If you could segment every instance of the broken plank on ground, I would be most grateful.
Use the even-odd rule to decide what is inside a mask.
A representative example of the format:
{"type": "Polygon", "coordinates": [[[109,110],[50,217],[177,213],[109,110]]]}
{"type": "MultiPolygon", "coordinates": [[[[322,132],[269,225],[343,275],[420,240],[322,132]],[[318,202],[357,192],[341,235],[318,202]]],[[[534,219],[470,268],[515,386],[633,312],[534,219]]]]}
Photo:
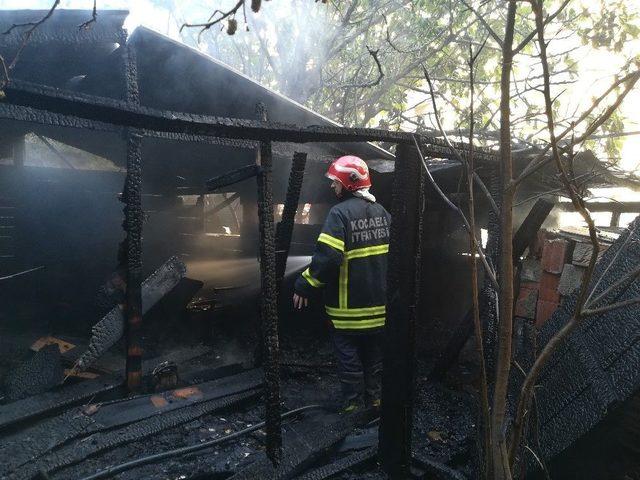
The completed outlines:
{"type": "Polygon", "coordinates": [[[283,428],[283,455],[280,463],[276,468],[263,452],[259,454],[257,460],[235,474],[230,480],[251,480],[259,478],[280,479],[296,478],[304,471],[325,455],[352,431],[356,426],[361,426],[372,419],[372,414],[368,412],[360,412],[353,415],[339,415],[333,414],[316,416],[312,418],[283,428]]]}
{"type": "Polygon", "coordinates": [[[152,395],[144,395],[128,399],[73,408],[58,416],[47,420],[3,438],[0,447],[0,458],[5,459],[0,465],[0,477],[19,468],[25,468],[25,464],[66,443],[84,439],[92,434],[142,420],[146,418],[165,415],[170,412],[231,395],[245,392],[256,388],[262,384],[263,372],[259,369],[255,369],[240,374],[203,383],[197,386],[178,389],[152,395]]]}
{"type": "MultiPolygon", "coordinates": [[[[157,434],[163,431],[194,420],[207,414],[229,407],[258,396],[261,392],[261,388],[253,388],[248,390],[208,401],[145,419],[140,422],[130,424],[120,428],[99,432],[89,437],[88,441],[76,442],[67,445],[41,458],[22,467],[7,478],[11,480],[21,480],[31,478],[39,472],[45,471],[48,475],[69,466],[77,464],[88,458],[113,449],[157,434]]],[[[63,471],[53,478],[65,479],[69,478],[63,471]]]]}

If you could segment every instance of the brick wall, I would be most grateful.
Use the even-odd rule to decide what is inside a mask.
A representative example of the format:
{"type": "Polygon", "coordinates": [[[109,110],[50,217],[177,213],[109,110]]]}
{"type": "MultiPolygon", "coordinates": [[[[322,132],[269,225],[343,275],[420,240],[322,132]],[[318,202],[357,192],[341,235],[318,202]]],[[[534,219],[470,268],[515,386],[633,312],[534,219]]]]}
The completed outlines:
{"type": "MultiPolygon", "coordinates": [[[[560,233],[540,230],[536,240],[529,250],[528,256],[522,262],[519,279],[519,291],[515,309],[515,316],[531,321],[535,321],[535,326],[539,328],[548,320],[565,298],[580,286],[583,275],[590,258],[592,247],[588,240],[560,233]]],[[[601,245],[601,254],[609,246],[601,245]]]]}

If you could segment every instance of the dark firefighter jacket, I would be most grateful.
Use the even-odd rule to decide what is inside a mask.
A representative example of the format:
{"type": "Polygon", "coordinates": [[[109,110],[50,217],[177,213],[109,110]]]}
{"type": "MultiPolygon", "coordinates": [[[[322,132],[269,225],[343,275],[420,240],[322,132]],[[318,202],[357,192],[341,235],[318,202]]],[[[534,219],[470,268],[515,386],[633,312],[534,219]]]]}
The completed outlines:
{"type": "Polygon", "coordinates": [[[325,309],[335,328],[344,332],[369,332],[384,326],[386,313],[386,278],[389,241],[390,214],[379,204],[355,197],[351,197],[336,205],[330,210],[317,241],[311,264],[296,281],[295,292],[306,298],[316,289],[324,289],[325,309]]]}

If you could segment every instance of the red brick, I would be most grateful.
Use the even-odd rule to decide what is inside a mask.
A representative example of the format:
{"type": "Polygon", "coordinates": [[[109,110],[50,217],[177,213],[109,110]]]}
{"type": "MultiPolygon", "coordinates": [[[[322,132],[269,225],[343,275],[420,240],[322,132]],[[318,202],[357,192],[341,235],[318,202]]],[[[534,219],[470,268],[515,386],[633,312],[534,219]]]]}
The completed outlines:
{"type": "Polygon", "coordinates": [[[561,277],[560,275],[548,272],[543,272],[541,276],[540,283],[540,288],[551,289],[556,290],[558,286],[561,277]]]}
{"type": "Polygon", "coordinates": [[[523,289],[538,290],[540,285],[539,282],[536,282],[524,281],[520,283],[520,288],[523,289]]]}
{"type": "Polygon", "coordinates": [[[542,270],[548,272],[558,274],[562,272],[563,267],[566,262],[567,253],[569,244],[566,240],[560,239],[555,239],[553,240],[545,240],[542,255],[542,270]]]}
{"type": "Polygon", "coordinates": [[[560,279],[560,275],[555,274],[547,272],[542,272],[539,290],[539,299],[558,303],[560,299],[560,295],[557,289],[559,284],[560,279]]]}
{"type": "Polygon", "coordinates": [[[560,299],[560,295],[558,291],[549,289],[541,288],[539,291],[539,300],[542,300],[555,303],[559,303],[560,299]]]}
{"type": "Polygon", "coordinates": [[[541,327],[552,315],[558,307],[558,303],[542,300],[538,300],[537,304],[536,315],[536,327],[541,327]]]}

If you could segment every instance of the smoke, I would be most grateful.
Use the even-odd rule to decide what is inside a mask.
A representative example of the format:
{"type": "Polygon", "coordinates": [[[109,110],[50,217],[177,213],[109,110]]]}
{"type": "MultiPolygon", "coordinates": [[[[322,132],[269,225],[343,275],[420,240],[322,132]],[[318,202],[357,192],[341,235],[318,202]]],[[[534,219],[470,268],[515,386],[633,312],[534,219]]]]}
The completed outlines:
{"type": "MultiPolygon", "coordinates": [[[[260,275],[258,259],[252,258],[239,258],[237,259],[212,259],[190,260],[186,261],[188,277],[205,282],[205,288],[211,288],[229,292],[224,295],[241,298],[253,294],[257,295],[260,290],[260,275]]],[[[285,278],[294,275],[310,262],[310,256],[289,256],[286,267],[285,278]]]]}

